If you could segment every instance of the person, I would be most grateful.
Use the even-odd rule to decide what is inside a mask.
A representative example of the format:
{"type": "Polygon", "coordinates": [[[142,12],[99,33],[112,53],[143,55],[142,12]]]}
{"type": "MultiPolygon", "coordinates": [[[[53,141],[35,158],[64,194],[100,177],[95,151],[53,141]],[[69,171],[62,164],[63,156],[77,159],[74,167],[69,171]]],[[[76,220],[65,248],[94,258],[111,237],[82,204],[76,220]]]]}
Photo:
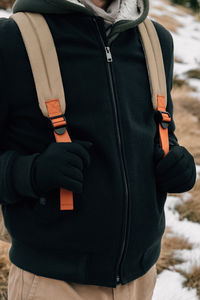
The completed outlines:
{"type": "Polygon", "coordinates": [[[19,30],[13,19],[1,18],[0,23],[0,66],[0,87],[1,91],[0,102],[1,115],[0,124],[1,135],[0,180],[1,201],[5,223],[12,240],[9,256],[11,265],[8,282],[8,300],[56,299],[63,300],[93,299],[98,300],[151,300],[156,280],[156,263],[160,255],[161,241],[165,228],[164,204],[168,193],[180,193],[188,191],[194,186],[196,178],[196,170],[193,156],[185,147],[179,144],[176,136],[171,93],[173,82],[173,40],[170,32],[157,22],[153,21],[161,44],[165,68],[168,100],[167,109],[172,119],[168,127],[170,146],[169,153],[165,156],[159,144],[158,126],[152,105],[149,81],[145,58],[137,26],[147,17],[149,10],[148,0],[47,0],[17,0],[13,8],[13,13],[22,11],[40,13],[45,17],[51,31],[57,51],[65,92],[67,129],[72,141],[65,143],[55,143],[53,131],[50,120],[42,115],[38,103],[33,77],[26,50],[19,30]],[[73,192],[74,210],[59,210],[59,191],[61,187],[73,192]]]}

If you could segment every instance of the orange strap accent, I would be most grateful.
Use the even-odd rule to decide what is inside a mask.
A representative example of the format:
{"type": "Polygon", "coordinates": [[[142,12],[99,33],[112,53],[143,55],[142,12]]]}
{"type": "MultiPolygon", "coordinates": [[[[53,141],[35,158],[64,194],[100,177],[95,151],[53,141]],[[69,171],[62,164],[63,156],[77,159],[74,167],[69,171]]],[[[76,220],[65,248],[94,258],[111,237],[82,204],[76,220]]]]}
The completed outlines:
{"type": "MultiPolygon", "coordinates": [[[[54,131],[54,135],[57,143],[58,142],[71,142],[71,140],[66,128],[66,121],[64,116],[62,115],[59,101],[60,100],[57,99],[53,100],[49,100],[45,102],[47,109],[49,117],[55,130],[54,131]]],[[[60,210],[72,210],[74,209],[73,202],[73,192],[62,188],[60,190],[60,210]]]]}
{"type": "MultiPolygon", "coordinates": [[[[161,123],[159,123],[159,128],[160,144],[162,148],[164,151],[164,157],[166,156],[169,151],[169,143],[168,128],[163,128],[161,123]]],[[[161,95],[157,95],[157,111],[159,111],[161,113],[162,117],[162,122],[167,122],[167,123],[171,121],[171,119],[167,112],[166,113],[165,102],[165,97],[161,95]]]]}

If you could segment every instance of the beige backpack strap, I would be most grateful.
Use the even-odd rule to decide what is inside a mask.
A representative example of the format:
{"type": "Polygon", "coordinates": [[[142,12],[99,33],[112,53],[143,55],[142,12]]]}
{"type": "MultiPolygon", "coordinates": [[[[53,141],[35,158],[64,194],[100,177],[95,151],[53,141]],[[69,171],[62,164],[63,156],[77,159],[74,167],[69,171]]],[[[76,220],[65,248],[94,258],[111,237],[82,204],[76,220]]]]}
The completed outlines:
{"type": "Polygon", "coordinates": [[[10,16],[14,19],[18,26],[22,35],[26,48],[29,57],[37,93],[40,108],[44,116],[49,117],[48,112],[45,104],[46,100],[51,99],[59,99],[62,114],[66,113],[65,112],[65,99],[64,90],[62,82],[59,64],[55,47],[53,39],[51,33],[47,24],[43,16],[39,14],[33,13],[24,13],[20,12],[10,16]]]}
{"type": "Polygon", "coordinates": [[[162,52],[159,39],[155,28],[151,20],[147,17],[142,23],[138,25],[139,33],[140,31],[141,38],[146,60],[149,78],[152,97],[152,101],[153,107],[158,113],[160,141],[161,146],[165,152],[164,157],[169,151],[169,147],[168,126],[171,119],[170,114],[166,111],[167,101],[167,96],[166,79],[162,52]]]}
{"type": "MultiPolygon", "coordinates": [[[[56,50],[50,29],[43,16],[35,13],[26,13],[19,12],[11,16],[17,24],[21,33],[28,55],[32,71],[36,89],[40,108],[44,116],[50,119],[54,128],[54,133],[56,142],[72,142],[66,128],[66,120],[64,115],[66,106],[63,84],[56,50]]],[[[60,210],[73,209],[73,192],[61,189],[60,194],[60,210]]]]}

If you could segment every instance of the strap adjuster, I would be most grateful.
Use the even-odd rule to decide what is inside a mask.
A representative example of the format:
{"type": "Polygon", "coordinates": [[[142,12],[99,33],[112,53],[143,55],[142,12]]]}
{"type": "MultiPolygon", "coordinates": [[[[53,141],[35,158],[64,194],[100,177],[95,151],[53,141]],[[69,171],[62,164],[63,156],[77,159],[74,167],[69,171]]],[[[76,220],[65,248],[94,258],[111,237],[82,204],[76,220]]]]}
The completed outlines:
{"type": "Polygon", "coordinates": [[[158,121],[161,125],[163,129],[164,129],[168,128],[169,124],[171,121],[171,116],[169,112],[165,111],[157,110],[156,112],[156,116],[158,121]]]}
{"type": "Polygon", "coordinates": [[[55,132],[59,135],[61,135],[65,133],[66,129],[66,124],[67,124],[65,116],[62,113],[61,115],[53,116],[54,117],[49,117],[50,120],[53,128],[55,132]]]}

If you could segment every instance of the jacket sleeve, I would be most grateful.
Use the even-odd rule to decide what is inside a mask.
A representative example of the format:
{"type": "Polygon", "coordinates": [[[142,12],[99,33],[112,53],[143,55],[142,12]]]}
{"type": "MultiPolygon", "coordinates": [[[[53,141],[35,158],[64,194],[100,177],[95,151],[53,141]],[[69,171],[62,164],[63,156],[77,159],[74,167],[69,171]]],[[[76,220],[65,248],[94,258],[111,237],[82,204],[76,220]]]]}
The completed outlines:
{"type": "Polygon", "coordinates": [[[173,82],[174,64],[174,45],[172,37],[171,38],[171,47],[170,45],[171,52],[170,59],[169,70],[167,74],[166,72],[166,76],[167,94],[167,105],[166,110],[170,113],[171,117],[171,122],[168,128],[169,138],[169,142],[170,146],[175,145],[179,145],[177,136],[175,135],[175,131],[176,127],[175,122],[173,116],[173,103],[171,95],[171,93],[173,86],[173,82]]]}
{"type": "MultiPolygon", "coordinates": [[[[14,183],[13,171],[13,167],[15,163],[19,161],[20,155],[18,152],[5,145],[9,144],[6,141],[7,128],[9,128],[9,122],[12,122],[11,112],[11,108],[8,100],[6,97],[6,92],[4,89],[3,61],[0,58],[0,110],[1,114],[0,123],[0,196],[0,204],[10,204],[18,202],[22,200],[22,196],[18,193],[15,187],[14,183]]],[[[19,179],[17,181],[23,182],[25,193],[30,195],[34,197],[35,195],[30,182],[30,174],[32,163],[37,154],[33,154],[35,155],[24,156],[25,163],[21,164],[18,168],[17,176],[14,177],[19,179]]]]}
{"type": "MultiPolygon", "coordinates": [[[[178,140],[175,134],[175,130],[176,128],[173,116],[173,104],[171,96],[171,91],[173,86],[173,82],[174,60],[174,45],[172,36],[170,32],[163,26],[159,23],[153,20],[152,21],[157,32],[161,47],[163,56],[163,60],[164,64],[166,78],[167,96],[167,105],[166,110],[170,113],[171,117],[171,123],[170,123],[168,128],[169,136],[169,140],[170,146],[173,145],[178,145],[178,140]]],[[[155,143],[159,144],[159,132],[158,127],[157,125],[157,130],[155,138],[155,143]]]]}
{"type": "MultiPolygon", "coordinates": [[[[174,193],[182,193],[190,190],[194,185],[196,181],[196,168],[194,159],[192,155],[185,147],[180,145],[177,138],[175,134],[176,125],[173,116],[173,103],[171,95],[171,91],[173,86],[173,81],[174,59],[174,46],[173,39],[170,33],[168,31],[168,42],[165,44],[168,44],[168,54],[166,58],[166,50],[165,53],[165,58],[164,56],[165,64],[166,77],[167,91],[167,105],[166,110],[170,113],[171,117],[171,121],[168,128],[170,151],[174,146],[178,146],[184,154],[184,160],[182,160],[180,171],[177,170],[177,166],[171,169],[171,172],[166,172],[169,174],[169,178],[165,178],[165,182],[172,181],[173,175],[177,178],[177,182],[176,187],[170,190],[167,190],[167,192],[174,193]],[[175,171],[176,168],[176,173],[175,171]]],[[[168,161],[172,156],[167,156],[161,159],[165,160],[166,166],[168,161]]],[[[181,153],[181,151],[173,151],[174,154],[178,152],[181,153]]],[[[157,139],[159,134],[157,129],[157,139]]],[[[163,161],[163,166],[165,165],[163,161]]]]}

